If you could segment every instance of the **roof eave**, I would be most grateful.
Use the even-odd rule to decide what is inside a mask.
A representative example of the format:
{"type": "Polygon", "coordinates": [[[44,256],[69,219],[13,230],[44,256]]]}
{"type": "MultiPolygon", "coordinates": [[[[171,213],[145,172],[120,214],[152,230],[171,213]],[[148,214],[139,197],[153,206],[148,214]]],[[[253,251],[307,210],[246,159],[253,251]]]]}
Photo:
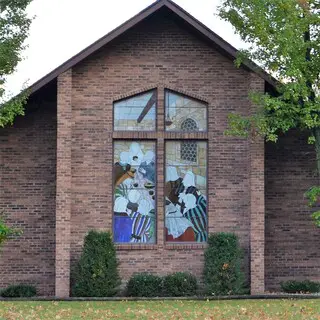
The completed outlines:
{"type": "MultiPolygon", "coordinates": [[[[74,66],[122,34],[130,29],[143,20],[163,7],[167,7],[169,9],[208,39],[230,56],[235,59],[239,51],[231,45],[179,6],[170,0],[159,0],[146,8],[142,11],[113,30],[74,56],[36,82],[27,89],[31,94],[34,93],[66,71],[74,66]]],[[[248,60],[242,64],[251,71],[256,73],[269,84],[275,87],[277,84],[277,80],[270,75],[252,61],[248,60]]]]}
{"type": "Polygon", "coordinates": [[[122,24],[81,51],[72,57],[52,71],[40,79],[28,88],[31,94],[35,92],[48,83],[57,77],[62,73],[66,71],[102,47],[122,34],[143,20],[150,15],[158,10],[165,5],[162,1],[160,1],[152,4],[122,24]]]}

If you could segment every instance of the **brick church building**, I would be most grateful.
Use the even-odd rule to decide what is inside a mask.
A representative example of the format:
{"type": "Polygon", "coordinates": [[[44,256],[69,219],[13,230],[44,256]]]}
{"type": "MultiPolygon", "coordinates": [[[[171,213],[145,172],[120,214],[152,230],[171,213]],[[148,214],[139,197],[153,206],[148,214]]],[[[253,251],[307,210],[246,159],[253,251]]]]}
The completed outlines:
{"type": "Polygon", "coordinates": [[[252,294],[278,290],[281,281],[292,279],[320,280],[320,233],[312,223],[303,193],[309,187],[315,184],[313,148],[307,145],[305,137],[294,132],[280,137],[278,144],[265,143],[263,139],[248,140],[224,135],[228,114],[235,112],[245,115],[254,112],[255,107],[248,98],[249,91],[272,91],[274,83],[270,76],[249,61],[239,69],[233,65],[237,50],[170,0],[159,0],[63,64],[33,85],[25,116],[17,118],[14,125],[0,130],[0,211],[4,210],[7,223],[23,230],[22,236],[7,242],[0,253],[0,287],[16,283],[28,283],[36,285],[41,295],[67,297],[70,293],[70,271],[80,254],[85,234],[91,229],[112,231],[117,250],[121,278],[126,281],[133,273],[146,271],[162,275],[177,271],[188,271],[201,278],[208,234],[221,231],[237,233],[245,253],[245,270],[252,294]]]}

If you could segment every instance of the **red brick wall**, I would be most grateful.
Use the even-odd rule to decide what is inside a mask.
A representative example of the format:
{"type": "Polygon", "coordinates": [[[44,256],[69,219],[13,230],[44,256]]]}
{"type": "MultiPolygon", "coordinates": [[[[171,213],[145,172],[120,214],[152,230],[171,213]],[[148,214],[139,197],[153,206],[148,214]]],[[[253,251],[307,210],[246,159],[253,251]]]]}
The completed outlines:
{"type": "Polygon", "coordinates": [[[69,69],[58,77],[57,82],[57,91],[58,95],[57,100],[57,170],[56,193],[56,251],[55,250],[56,258],[56,273],[55,294],[59,297],[65,297],[69,296],[70,281],[70,230],[72,191],[71,178],[71,154],[72,132],[73,123],[72,114],[72,103],[71,99],[72,87],[72,70],[69,69]]]}
{"type": "MultiPolygon", "coordinates": [[[[263,137],[256,137],[253,139],[249,138],[250,144],[250,151],[249,155],[250,159],[250,235],[250,284],[251,294],[262,294],[265,290],[264,254],[265,248],[265,197],[264,183],[265,149],[263,137]]],[[[257,92],[264,92],[264,83],[256,74],[252,74],[250,85],[250,90],[257,92]]],[[[256,105],[251,103],[250,113],[255,114],[256,112],[256,105]]]]}
{"type": "Polygon", "coordinates": [[[42,102],[40,110],[27,111],[26,116],[17,118],[14,126],[0,130],[0,211],[4,210],[7,223],[22,229],[23,235],[16,239],[8,241],[0,252],[0,287],[4,287],[10,284],[26,283],[36,285],[41,295],[53,295],[55,274],[54,266],[55,260],[54,254],[55,250],[55,197],[56,175],[56,110],[55,103],[51,104],[42,102]]]}
{"type": "Polygon", "coordinates": [[[119,246],[118,254],[121,276],[126,280],[133,272],[150,271],[161,274],[182,270],[188,270],[200,276],[202,272],[203,260],[203,245],[165,246],[163,234],[164,223],[163,200],[163,166],[164,160],[163,147],[165,138],[180,138],[180,134],[167,134],[163,132],[163,87],[167,87],[201,98],[209,103],[209,133],[194,136],[209,139],[208,162],[209,186],[208,192],[209,204],[209,232],[224,231],[236,232],[240,236],[241,244],[246,252],[245,262],[247,273],[249,272],[249,258],[250,206],[248,142],[243,139],[227,137],[223,134],[227,126],[227,115],[233,111],[249,113],[248,91],[250,79],[248,71],[235,68],[233,62],[220,54],[213,48],[169,19],[157,16],[131,30],[77,66],[73,70],[73,91],[72,100],[74,123],[72,131],[72,182],[71,253],[73,262],[79,256],[85,233],[91,229],[99,229],[112,230],[112,139],[118,137],[130,137],[112,132],[112,109],[114,100],[154,87],[159,88],[158,121],[158,134],[133,133],[135,138],[158,138],[158,228],[157,245],[134,250],[128,246],[119,246]]]}
{"type": "Polygon", "coordinates": [[[315,177],[315,154],[312,146],[307,145],[307,136],[295,133],[291,133],[279,139],[279,144],[266,143],[266,225],[265,229],[266,243],[265,258],[266,290],[279,290],[279,282],[291,279],[303,280],[307,279],[320,281],[320,230],[313,225],[310,216],[311,211],[307,206],[303,194],[310,187],[317,184],[315,177]]]}
{"type": "MultiPolygon", "coordinates": [[[[189,271],[201,278],[203,263],[203,245],[167,245],[164,241],[163,172],[165,139],[191,138],[208,140],[208,196],[209,232],[228,231],[237,233],[245,252],[245,270],[249,276],[250,220],[252,202],[260,210],[260,201],[255,201],[257,193],[251,193],[250,178],[257,182],[261,177],[261,150],[254,148],[255,152],[251,155],[248,140],[224,136],[224,132],[227,127],[227,115],[234,110],[247,115],[251,107],[248,97],[249,88],[263,88],[263,80],[253,77],[245,70],[235,68],[232,61],[169,18],[157,15],[128,32],[60,77],[60,91],[58,116],[58,152],[56,140],[57,108],[48,109],[42,102],[41,109],[17,121],[15,129],[6,129],[0,133],[1,145],[7,146],[1,150],[1,182],[10,192],[0,199],[0,207],[7,209],[12,222],[26,229],[23,237],[8,244],[3,255],[11,261],[0,266],[7,283],[33,280],[38,285],[41,294],[54,294],[54,276],[59,287],[56,293],[62,296],[67,295],[69,279],[68,267],[69,239],[71,247],[71,259],[74,264],[80,253],[85,233],[91,229],[112,230],[112,141],[119,138],[148,139],[157,139],[157,165],[158,175],[157,198],[157,244],[149,246],[118,245],[121,277],[126,281],[133,272],[148,271],[161,274],[184,270],[189,271]],[[158,88],[158,133],[113,133],[112,122],[113,101],[152,88],[158,88]],[[209,133],[184,134],[164,132],[164,87],[207,101],[209,106],[209,133]],[[15,210],[7,208],[21,198],[27,203],[15,210]],[[56,163],[59,175],[56,199],[55,192],[56,163]],[[11,166],[19,171],[5,171],[4,164],[11,166]],[[54,244],[55,225],[57,229],[56,249],[54,244]],[[70,218],[71,241],[67,232],[70,218]],[[55,275],[55,253],[58,261],[55,275]],[[255,173],[249,168],[254,163],[255,173]],[[20,218],[27,213],[28,217],[20,218]],[[55,218],[56,202],[57,214],[55,218]]],[[[261,250],[257,247],[255,262],[260,261],[261,250]]],[[[263,283],[263,275],[257,274],[258,280],[263,283]]],[[[254,290],[260,291],[263,286],[259,284],[254,290]]],[[[257,237],[252,239],[262,242],[262,237],[257,237]]]]}

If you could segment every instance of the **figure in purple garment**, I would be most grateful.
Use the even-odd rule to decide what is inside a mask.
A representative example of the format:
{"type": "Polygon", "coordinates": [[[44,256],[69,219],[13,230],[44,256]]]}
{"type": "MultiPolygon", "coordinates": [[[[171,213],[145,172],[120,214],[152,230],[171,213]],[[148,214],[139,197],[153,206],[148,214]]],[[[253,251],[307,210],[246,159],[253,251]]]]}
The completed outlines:
{"type": "Polygon", "coordinates": [[[130,165],[129,175],[126,171],[116,182],[115,191],[114,214],[114,239],[116,242],[151,243],[155,243],[155,155],[153,150],[146,150],[144,153],[142,147],[137,141],[130,144],[128,152],[122,152],[120,155],[121,161],[119,161],[119,165],[130,165]]]}

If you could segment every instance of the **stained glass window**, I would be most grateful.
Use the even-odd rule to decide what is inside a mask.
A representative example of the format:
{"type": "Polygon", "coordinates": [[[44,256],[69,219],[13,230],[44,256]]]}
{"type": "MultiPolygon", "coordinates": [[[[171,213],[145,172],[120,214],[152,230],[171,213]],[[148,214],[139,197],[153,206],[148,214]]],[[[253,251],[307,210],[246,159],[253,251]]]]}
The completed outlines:
{"type": "Polygon", "coordinates": [[[207,143],[202,141],[167,141],[165,151],[166,161],[165,184],[165,216],[166,242],[207,242],[207,228],[208,224],[207,211],[207,143]],[[185,143],[188,143],[196,149],[196,154],[192,153],[192,158],[184,159],[183,155],[181,151],[185,143]]]}
{"type": "Polygon", "coordinates": [[[126,141],[120,140],[114,142],[114,163],[113,172],[114,194],[114,218],[113,229],[114,241],[118,243],[156,243],[156,212],[155,208],[156,186],[156,158],[155,143],[148,141],[126,141]]]}
{"type": "Polygon", "coordinates": [[[119,101],[114,103],[114,130],[119,131],[151,131],[155,130],[156,124],[156,96],[157,98],[156,90],[154,90],[119,101]]]}
{"type": "Polygon", "coordinates": [[[172,91],[166,90],[165,95],[165,126],[167,131],[207,131],[207,105],[199,100],[193,99],[178,93],[172,91]]]}

